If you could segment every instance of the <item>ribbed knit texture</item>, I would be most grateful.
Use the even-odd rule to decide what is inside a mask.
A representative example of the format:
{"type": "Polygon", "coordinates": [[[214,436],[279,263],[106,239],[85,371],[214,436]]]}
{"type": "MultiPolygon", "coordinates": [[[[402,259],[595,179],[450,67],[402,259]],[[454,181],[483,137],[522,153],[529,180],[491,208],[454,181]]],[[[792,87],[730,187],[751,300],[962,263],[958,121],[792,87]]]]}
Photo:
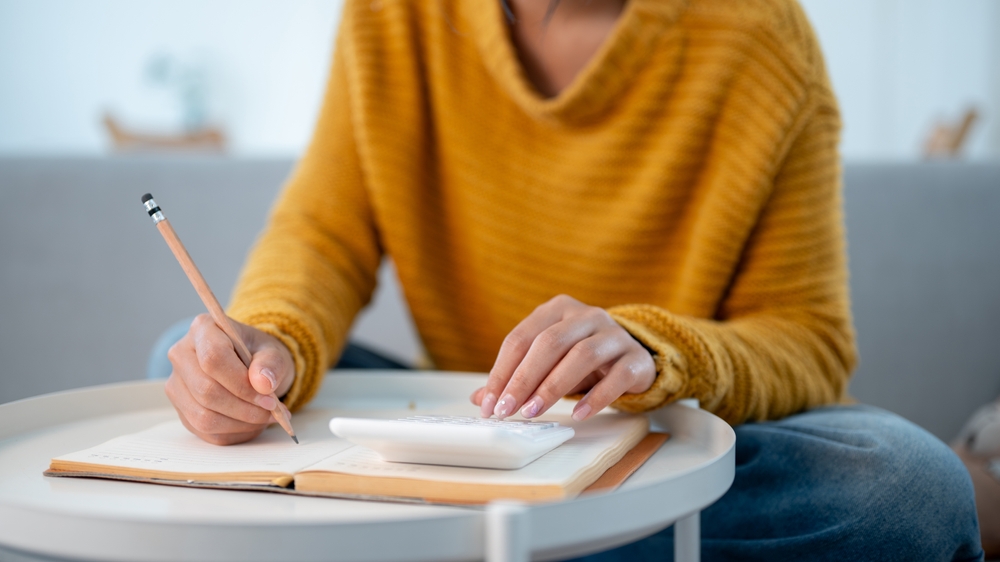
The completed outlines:
{"type": "Polygon", "coordinates": [[[505,335],[536,306],[561,292],[604,309],[654,352],[659,375],[649,392],[621,397],[614,405],[628,411],[646,411],[678,398],[693,397],[730,422],[779,417],[842,398],[855,357],[848,301],[837,148],[840,119],[814,35],[798,5],[790,0],[630,0],[605,45],[571,85],[555,98],[543,99],[524,77],[498,0],[349,0],[336,45],[329,86],[311,146],[296,168],[244,270],[230,309],[232,316],[283,338],[296,356],[297,378],[285,401],[294,408],[308,401],[341,349],[353,318],[371,297],[381,256],[391,254],[419,333],[437,368],[488,372],[505,335]]]}

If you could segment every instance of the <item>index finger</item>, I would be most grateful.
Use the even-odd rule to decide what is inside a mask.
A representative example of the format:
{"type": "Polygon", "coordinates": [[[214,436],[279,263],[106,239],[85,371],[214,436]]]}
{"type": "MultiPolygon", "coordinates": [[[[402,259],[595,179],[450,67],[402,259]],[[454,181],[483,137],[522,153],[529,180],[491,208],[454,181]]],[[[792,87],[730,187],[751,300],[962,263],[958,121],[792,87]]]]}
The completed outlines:
{"type": "Polygon", "coordinates": [[[488,419],[493,413],[499,395],[507,385],[514,372],[526,356],[537,336],[547,328],[559,322],[563,317],[562,311],[555,307],[543,305],[537,308],[516,326],[506,337],[499,351],[494,365],[491,370],[482,396],[481,409],[481,416],[488,419]]]}
{"type": "Polygon", "coordinates": [[[256,405],[255,399],[260,395],[251,386],[247,368],[237,354],[231,340],[214,322],[208,314],[197,317],[192,325],[192,332],[197,360],[202,371],[220,384],[233,395],[245,401],[256,405]]]}

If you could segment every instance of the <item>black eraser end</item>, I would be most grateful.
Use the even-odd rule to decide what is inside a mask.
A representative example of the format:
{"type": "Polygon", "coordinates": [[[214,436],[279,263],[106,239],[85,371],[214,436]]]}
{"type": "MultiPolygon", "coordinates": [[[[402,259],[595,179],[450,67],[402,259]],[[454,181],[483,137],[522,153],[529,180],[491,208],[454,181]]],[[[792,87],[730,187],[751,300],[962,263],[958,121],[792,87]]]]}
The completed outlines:
{"type": "Polygon", "coordinates": [[[153,197],[150,193],[147,193],[142,196],[142,203],[145,203],[150,200],[154,198],[153,197]]]}

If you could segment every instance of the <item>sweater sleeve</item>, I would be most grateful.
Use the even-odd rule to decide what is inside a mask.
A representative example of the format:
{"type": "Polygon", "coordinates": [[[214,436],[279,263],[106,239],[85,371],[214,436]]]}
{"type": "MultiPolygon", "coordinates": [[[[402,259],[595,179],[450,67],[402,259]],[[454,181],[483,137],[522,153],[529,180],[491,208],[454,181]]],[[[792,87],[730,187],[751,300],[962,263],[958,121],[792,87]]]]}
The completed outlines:
{"type": "Polygon", "coordinates": [[[273,208],[268,224],[251,251],[234,292],[228,312],[233,318],[276,336],[289,347],[295,360],[296,379],[283,400],[293,410],[309,401],[319,388],[324,373],[341,349],[354,316],[371,298],[382,253],[357,151],[351,119],[351,102],[345,60],[351,56],[348,36],[350,15],[345,11],[326,94],[310,146],[296,167],[273,208]]]}
{"type": "Polygon", "coordinates": [[[744,249],[741,263],[713,320],[676,315],[660,307],[640,304],[618,306],[608,310],[612,317],[653,352],[659,375],[650,389],[642,394],[624,395],[612,405],[630,412],[646,411],[678,399],[692,397],[730,423],[779,418],[808,408],[842,400],[856,357],[849,306],[838,153],[839,117],[831,94],[812,104],[777,167],[772,192],[744,249]]]}

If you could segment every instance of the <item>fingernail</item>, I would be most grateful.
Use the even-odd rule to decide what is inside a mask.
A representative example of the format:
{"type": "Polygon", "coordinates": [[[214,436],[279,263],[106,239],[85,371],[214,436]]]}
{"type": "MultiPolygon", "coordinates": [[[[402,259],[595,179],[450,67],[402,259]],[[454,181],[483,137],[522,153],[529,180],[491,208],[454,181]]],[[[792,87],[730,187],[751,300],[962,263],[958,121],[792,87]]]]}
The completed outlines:
{"type": "Polygon", "coordinates": [[[274,410],[277,405],[277,400],[269,395],[258,395],[255,399],[256,404],[262,408],[269,411],[274,410]]]}
{"type": "Polygon", "coordinates": [[[582,403],[577,406],[572,415],[572,418],[576,421],[582,421],[590,414],[591,410],[591,406],[586,403],[582,403]]]}
{"type": "Polygon", "coordinates": [[[494,410],[495,415],[499,418],[502,419],[512,414],[515,410],[517,405],[513,395],[507,394],[498,402],[494,410]]]}
{"type": "Polygon", "coordinates": [[[493,414],[493,410],[496,404],[496,399],[495,394],[489,393],[483,398],[481,405],[481,416],[485,418],[489,417],[493,414]]]}
{"type": "Polygon", "coordinates": [[[543,404],[542,400],[539,396],[535,396],[526,403],[521,410],[521,415],[526,418],[533,418],[538,414],[543,404]]]}
{"type": "Polygon", "coordinates": [[[260,374],[266,378],[270,383],[272,393],[277,387],[277,381],[275,376],[272,370],[266,367],[260,370],[260,374]]]}

